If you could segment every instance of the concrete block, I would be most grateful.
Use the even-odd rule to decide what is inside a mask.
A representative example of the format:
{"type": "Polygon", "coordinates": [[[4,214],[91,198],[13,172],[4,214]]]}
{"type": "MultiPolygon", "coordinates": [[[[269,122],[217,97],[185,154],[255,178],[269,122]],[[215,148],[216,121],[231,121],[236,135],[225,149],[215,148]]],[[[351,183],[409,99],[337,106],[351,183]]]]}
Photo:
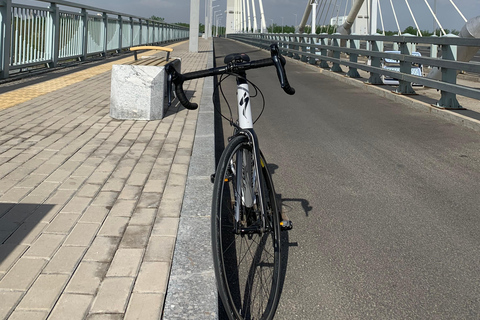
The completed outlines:
{"type": "MultiPolygon", "coordinates": [[[[164,114],[164,99],[166,92],[166,74],[163,66],[124,65],[113,65],[112,70],[110,108],[110,115],[112,118],[126,120],[155,120],[162,119],[164,114]]],[[[181,67],[181,63],[179,58],[171,61],[179,71],[181,67]]]]}

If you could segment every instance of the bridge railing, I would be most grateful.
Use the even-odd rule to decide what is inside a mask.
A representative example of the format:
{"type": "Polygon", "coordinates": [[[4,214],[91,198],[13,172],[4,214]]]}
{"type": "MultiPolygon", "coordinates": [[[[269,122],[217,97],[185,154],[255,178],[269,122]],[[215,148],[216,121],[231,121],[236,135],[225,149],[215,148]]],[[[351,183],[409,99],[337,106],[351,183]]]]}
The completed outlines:
{"type": "Polygon", "coordinates": [[[371,73],[367,83],[376,85],[384,83],[382,78],[386,77],[398,80],[398,85],[396,92],[400,94],[415,94],[412,84],[421,85],[441,90],[441,98],[437,104],[438,108],[457,109],[461,108],[455,95],[460,95],[480,100],[480,89],[461,85],[457,83],[457,75],[459,71],[480,74],[480,63],[474,62],[463,62],[457,61],[457,50],[459,46],[466,47],[480,47],[480,39],[467,39],[454,36],[436,37],[396,36],[388,36],[374,35],[368,36],[352,35],[348,36],[336,34],[332,35],[326,34],[315,35],[307,34],[231,34],[227,37],[267,49],[270,44],[275,42],[279,44],[284,55],[313,64],[318,64],[322,68],[327,68],[334,72],[343,72],[341,65],[350,68],[346,75],[353,78],[360,77],[358,70],[363,70],[371,73]],[[440,80],[412,74],[412,65],[420,65],[441,68],[441,76],[440,80]],[[431,54],[427,56],[411,55],[416,51],[417,45],[429,45],[431,54]],[[398,71],[393,68],[386,68],[384,61],[396,61],[399,66],[398,71]],[[388,42],[391,48],[401,53],[385,52],[384,48],[388,42]],[[437,48],[441,49],[442,57],[437,59],[437,48]]]}
{"type": "Polygon", "coordinates": [[[0,78],[7,78],[12,70],[42,65],[56,66],[60,61],[74,59],[84,60],[93,55],[105,55],[109,52],[119,51],[137,45],[156,44],[183,39],[188,39],[189,29],[178,25],[165,23],[140,17],[97,8],[62,0],[38,0],[39,6],[35,6],[15,3],[10,0],[0,0],[0,33],[2,37],[0,41],[0,78]],[[42,2],[49,4],[41,7],[42,2]]]}

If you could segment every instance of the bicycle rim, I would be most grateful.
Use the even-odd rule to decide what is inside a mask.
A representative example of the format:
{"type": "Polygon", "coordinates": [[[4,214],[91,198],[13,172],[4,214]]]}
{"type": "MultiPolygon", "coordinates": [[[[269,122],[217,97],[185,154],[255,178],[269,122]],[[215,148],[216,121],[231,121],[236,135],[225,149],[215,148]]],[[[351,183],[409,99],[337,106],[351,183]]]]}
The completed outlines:
{"type": "Polygon", "coordinates": [[[260,173],[260,181],[255,175],[255,162],[251,158],[252,151],[245,136],[238,136],[231,141],[222,155],[216,174],[212,207],[212,244],[216,277],[218,290],[225,309],[230,319],[259,319],[263,320],[272,319],[278,304],[279,297],[280,259],[280,233],[278,213],[272,183],[263,158],[260,173]],[[265,219],[268,231],[250,234],[235,233],[234,221],[235,209],[241,213],[240,225],[246,227],[259,223],[260,215],[260,203],[258,185],[263,185],[266,211],[265,219]],[[247,199],[249,193],[242,191],[246,182],[251,180],[254,185],[253,200],[247,199]],[[243,172],[246,168],[254,172],[243,172]],[[246,159],[245,154],[250,155],[250,159],[246,159]],[[242,179],[241,184],[237,183],[238,179],[242,179]],[[254,205],[247,207],[247,202],[254,205]],[[244,164],[239,168],[238,162],[244,164]],[[248,165],[244,163],[252,161],[248,165]],[[253,178],[245,178],[247,175],[253,178]],[[244,160],[238,161],[239,157],[244,160]]]}

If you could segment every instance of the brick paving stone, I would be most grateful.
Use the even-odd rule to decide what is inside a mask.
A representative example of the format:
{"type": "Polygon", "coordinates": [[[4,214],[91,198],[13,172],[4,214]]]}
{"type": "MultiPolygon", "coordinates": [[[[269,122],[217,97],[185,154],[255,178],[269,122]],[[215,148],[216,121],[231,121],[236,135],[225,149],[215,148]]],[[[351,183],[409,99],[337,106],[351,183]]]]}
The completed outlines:
{"type": "Polygon", "coordinates": [[[25,257],[36,258],[42,258],[46,259],[50,259],[60,246],[64,239],[65,239],[65,235],[61,234],[41,234],[39,237],[26,252],[24,255],[25,257]]]}
{"type": "Polygon", "coordinates": [[[45,268],[42,272],[48,274],[52,273],[59,274],[72,274],[82,258],[87,248],[85,247],[68,247],[62,246],[48,263],[45,268]]]}
{"type": "Polygon", "coordinates": [[[116,237],[121,237],[123,234],[126,227],[128,223],[129,219],[128,217],[114,217],[108,216],[102,226],[99,232],[100,237],[101,236],[116,237]]]}
{"type": "Polygon", "coordinates": [[[107,277],[135,277],[137,276],[144,253],[144,248],[119,248],[116,252],[112,262],[107,273],[107,277]]]}
{"type": "Polygon", "coordinates": [[[31,245],[39,236],[48,225],[48,222],[43,222],[31,221],[29,222],[25,222],[21,225],[19,227],[7,240],[6,238],[5,244],[22,245],[31,245]]]}
{"type": "Polygon", "coordinates": [[[107,208],[99,206],[90,206],[92,207],[88,207],[79,220],[79,222],[86,223],[103,223],[110,210],[107,208]]]}
{"type": "Polygon", "coordinates": [[[52,312],[48,318],[48,320],[83,320],[87,314],[90,306],[93,300],[93,295],[75,294],[70,294],[66,293],[61,295],[52,312]]]}
{"type": "Polygon", "coordinates": [[[2,301],[2,303],[0,303],[0,318],[3,319],[7,319],[7,317],[15,307],[16,305],[20,300],[23,295],[23,292],[13,291],[0,291],[0,301],[2,301]]]}
{"type": "Polygon", "coordinates": [[[75,246],[86,247],[92,244],[93,240],[97,234],[100,228],[100,223],[77,223],[71,232],[67,237],[63,245],[68,246],[75,246]]]}
{"type": "Polygon", "coordinates": [[[72,279],[69,282],[65,290],[66,293],[70,293],[90,295],[95,295],[102,281],[105,277],[106,273],[108,269],[109,263],[105,262],[98,262],[82,261],[73,275],[72,279]]]}
{"type": "Polygon", "coordinates": [[[125,313],[127,305],[131,292],[134,281],[134,278],[126,277],[106,277],[102,283],[92,307],[89,313],[125,313]]]}
{"type": "Polygon", "coordinates": [[[145,225],[150,226],[153,224],[156,214],[157,210],[154,208],[137,208],[133,214],[129,222],[129,225],[145,225]]]}
{"type": "Polygon", "coordinates": [[[26,291],[41,272],[46,264],[47,262],[42,259],[34,259],[20,258],[16,263],[9,271],[0,281],[0,289],[13,290],[26,291]]]}
{"type": "Polygon", "coordinates": [[[7,272],[23,254],[28,248],[28,245],[8,244],[0,244],[0,272],[7,272]]]}
{"type": "Polygon", "coordinates": [[[110,216],[117,216],[130,217],[133,213],[135,209],[137,201],[135,200],[126,200],[120,199],[116,201],[114,205],[110,211],[110,216]]]}
{"type": "Polygon", "coordinates": [[[134,292],[131,297],[127,308],[124,320],[155,320],[160,319],[163,307],[164,299],[164,294],[138,293],[134,292]]]}
{"type": "Polygon", "coordinates": [[[161,216],[156,219],[152,232],[152,236],[171,236],[175,237],[177,233],[179,221],[179,218],[167,217],[163,217],[161,216]]]}
{"type": "Polygon", "coordinates": [[[145,248],[147,245],[151,229],[151,226],[147,225],[129,225],[126,229],[120,244],[120,248],[145,248]]]}
{"type": "Polygon", "coordinates": [[[57,299],[60,295],[70,275],[56,274],[41,274],[23,298],[15,310],[36,309],[42,309],[51,310],[53,307],[57,299]]]}
{"type": "Polygon", "coordinates": [[[123,313],[118,313],[116,314],[90,314],[88,315],[86,320],[123,320],[124,316],[123,313]]]}
{"type": "Polygon", "coordinates": [[[175,244],[175,237],[171,236],[151,236],[149,241],[145,255],[144,261],[162,261],[166,262],[171,261],[173,256],[175,244]]]}
{"type": "Polygon", "coordinates": [[[8,319],[11,320],[26,320],[24,319],[33,320],[42,320],[47,319],[49,313],[48,311],[44,311],[20,310],[15,310],[8,319]]]}
{"type": "Polygon", "coordinates": [[[92,244],[89,248],[85,256],[84,257],[84,261],[101,262],[111,262],[114,256],[121,239],[120,237],[107,237],[97,236],[94,240],[92,244]]]}
{"type": "Polygon", "coordinates": [[[80,216],[79,214],[74,214],[64,213],[60,212],[51,222],[48,226],[44,231],[44,233],[64,234],[68,234],[73,228],[80,216]]]}
{"type": "Polygon", "coordinates": [[[141,293],[166,293],[168,278],[170,271],[171,262],[170,261],[166,262],[146,262],[142,263],[141,268],[136,281],[134,289],[134,292],[141,293]]]}

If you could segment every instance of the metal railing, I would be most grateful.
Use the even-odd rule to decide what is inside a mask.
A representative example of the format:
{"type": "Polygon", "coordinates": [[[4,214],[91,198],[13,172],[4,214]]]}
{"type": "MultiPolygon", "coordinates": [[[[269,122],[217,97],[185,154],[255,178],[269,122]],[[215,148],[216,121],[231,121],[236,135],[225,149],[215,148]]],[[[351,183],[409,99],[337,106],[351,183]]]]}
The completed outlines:
{"type": "Polygon", "coordinates": [[[14,3],[10,0],[0,0],[0,33],[2,37],[0,41],[0,78],[7,78],[11,70],[24,68],[40,65],[56,66],[61,60],[74,59],[85,60],[88,56],[97,55],[105,55],[109,52],[119,51],[136,45],[155,44],[184,39],[188,39],[190,29],[177,25],[169,24],[136,16],[120,13],[60,0],[38,0],[39,4],[43,2],[48,3],[48,7],[34,6],[14,3]]]}
{"type": "Polygon", "coordinates": [[[480,47],[480,39],[466,39],[450,35],[442,37],[390,36],[373,35],[367,36],[352,35],[348,36],[336,34],[332,35],[326,34],[315,35],[307,34],[243,34],[231,34],[227,37],[266,49],[273,42],[278,43],[284,55],[312,64],[318,64],[322,68],[327,68],[334,72],[343,72],[341,66],[350,67],[347,76],[354,78],[360,77],[358,70],[363,70],[370,73],[368,84],[384,84],[382,77],[397,79],[399,84],[396,92],[400,94],[414,94],[413,83],[441,90],[441,97],[436,106],[449,109],[456,109],[461,108],[455,95],[460,95],[480,100],[480,89],[457,84],[457,75],[459,71],[480,74],[480,62],[462,62],[456,61],[458,47],[480,47]],[[437,80],[412,74],[412,64],[441,68],[441,80],[437,80]],[[411,55],[419,45],[430,45],[430,56],[426,57],[411,55]],[[384,67],[386,59],[397,61],[399,66],[399,72],[384,67]],[[387,43],[399,53],[384,52],[387,43]],[[441,49],[442,57],[437,59],[437,48],[441,49]],[[365,57],[364,62],[359,62],[359,57],[365,57]],[[362,41],[364,49],[359,45],[362,41]]]}

